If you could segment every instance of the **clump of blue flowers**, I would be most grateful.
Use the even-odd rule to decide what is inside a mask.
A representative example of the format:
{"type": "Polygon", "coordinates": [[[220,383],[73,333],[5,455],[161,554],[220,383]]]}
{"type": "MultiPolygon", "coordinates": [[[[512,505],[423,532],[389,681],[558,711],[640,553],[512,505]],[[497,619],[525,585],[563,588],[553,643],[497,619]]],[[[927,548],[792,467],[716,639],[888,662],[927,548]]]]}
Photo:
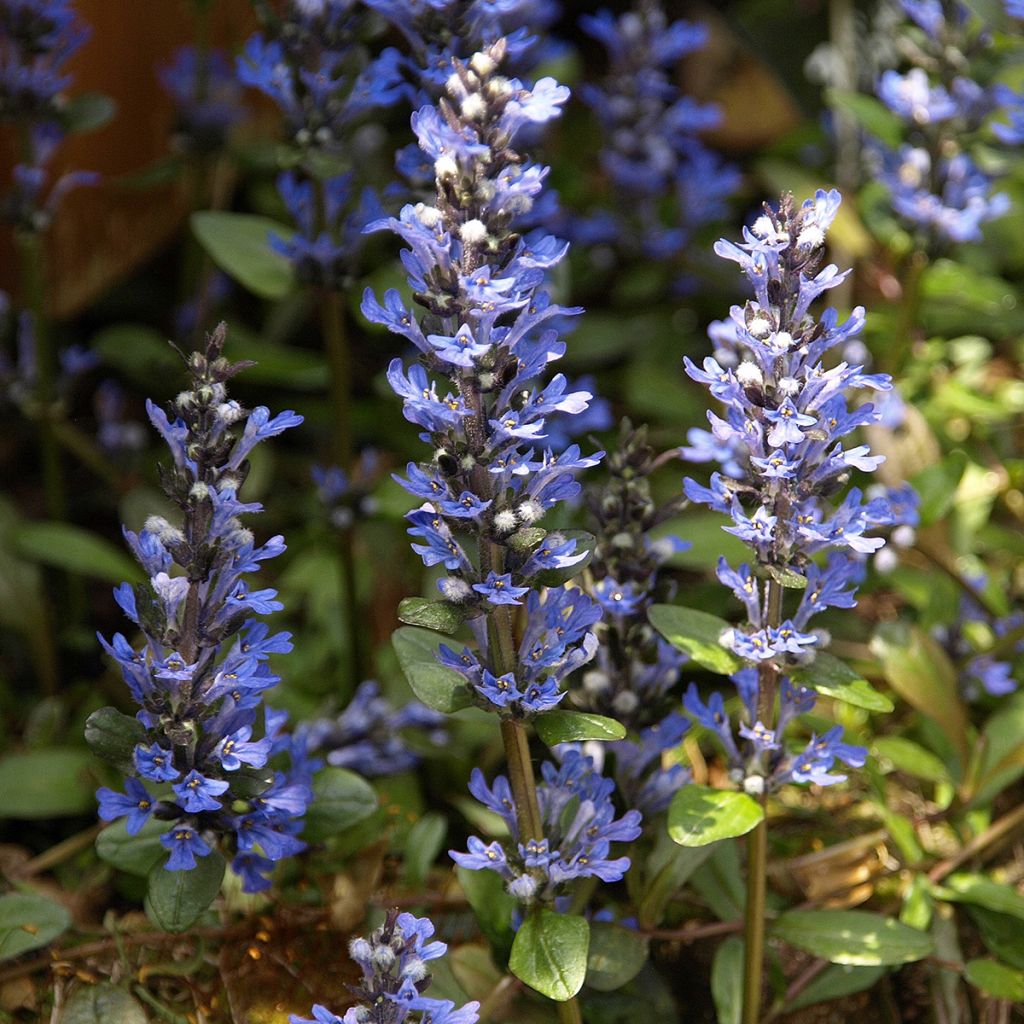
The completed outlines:
{"type": "Polygon", "coordinates": [[[359,1002],[339,1017],[321,1004],[313,1005],[311,1018],[290,1015],[290,1024],[434,1024],[477,1024],[479,1003],[474,1000],[457,1009],[452,1001],[435,999],[422,994],[429,988],[431,977],[428,963],[445,955],[447,948],[445,943],[431,939],[435,928],[428,918],[417,918],[411,914],[390,911],[381,925],[367,938],[354,938],[350,944],[349,954],[362,970],[362,982],[350,988],[359,1002]]]}
{"type": "Polygon", "coordinates": [[[570,391],[560,373],[541,384],[549,364],[564,354],[555,319],[581,312],[554,304],[545,288],[546,272],[563,258],[568,246],[539,231],[522,235],[515,230],[514,219],[530,210],[541,192],[548,169],[525,161],[513,148],[519,132],[555,118],[569,91],[547,77],[531,88],[498,72],[507,47],[500,41],[464,64],[456,62],[439,105],[423,107],[412,116],[421,149],[433,160],[437,187],[435,204],[406,204],[399,217],[375,221],[368,230],[390,229],[409,245],[401,254],[421,316],[415,317],[396,290],[389,290],[381,303],[368,288],[361,307],[368,319],[411,341],[420,359],[408,368],[397,358],[389,366],[388,379],[433,454],[427,463],[409,463],[402,485],[424,504],[407,515],[415,550],[427,565],[446,570],[437,585],[444,602],[473,625],[478,650],[441,648],[441,661],[462,674],[479,705],[520,720],[555,706],[563,697],[558,681],[591,658],[597,645],[591,630],[601,610],[579,590],[560,586],[544,591],[543,583],[586,558],[574,539],[540,525],[553,508],[580,493],[576,472],[596,464],[600,455],[584,456],[576,444],[558,452],[545,445],[545,420],[555,412],[578,413],[587,408],[591,394],[570,391]],[[523,607],[526,621],[517,648],[512,650],[511,611],[523,607]]]}
{"type": "Polygon", "coordinates": [[[173,101],[176,120],[174,142],[180,152],[198,155],[215,154],[224,148],[231,130],[243,113],[241,85],[227,56],[221,50],[184,46],[176,50],[171,61],[157,70],[161,83],[173,101]]]}
{"type": "Polygon", "coordinates": [[[159,840],[168,852],[167,870],[191,870],[219,844],[235,855],[232,864],[248,892],[267,888],[273,863],[305,848],[298,834],[310,796],[309,767],[300,755],[289,773],[272,769],[272,756],[293,746],[282,733],[283,715],[260,712],[264,693],[280,681],[268,664],[269,656],[291,650],[290,634],[272,632],[261,617],[282,609],[274,589],[253,588],[246,578],[286,549],[280,535],[259,546],[241,517],[261,511],[261,505],[240,499],[253,447],[303,421],[290,410],[273,417],[264,406],[249,411],[228,397],[226,383],[247,364],[232,364],[221,355],[227,332],[223,325],[209,337],[206,347],[187,358],[190,386],[173,401],[170,416],[150,402],[148,416],[167,444],[172,462],[161,473],[165,492],[182,516],[177,524],[154,514],[138,534],[125,529],[125,537],[148,579],[146,583],[117,587],[114,599],[145,637],[139,648],[120,633],[101,644],[118,664],[139,710],[127,733],[133,739],[125,794],[104,787],[98,791],[100,817],[108,821],[126,817],[129,834],[137,833],[150,817],[168,824],[159,840]],[[257,735],[261,717],[266,719],[262,737],[257,735]]]}
{"type": "Polygon", "coordinates": [[[566,884],[582,878],[594,877],[610,883],[622,879],[630,865],[629,857],[611,857],[611,843],[632,841],[640,835],[641,813],[631,809],[619,818],[613,803],[614,783],[597,772],[591,759],[577,750],[567,750],[560,766],[546,761],[542,766],[543,781],[537,786],[543,835],[534,836],[521,826],[508,779],[499,775],[489,788],[481,770],[474,769],[469,791],[486,807],[501,817],[509,830],[510,841],[485,843],[475,835],[468,839],[468,852],[449,851],[457,864],[470,870],[494,870],[505,880],[507,891],[526,907],[538,902],[553,902],[566,892],[566,884]]]}
{"type": "Polygon", "coordinates": [[[706,147],[699,134],[718,125],[722,114],[715,104],[703,104],[681,93],[673,78],[678,61],[707,44],[707,28],[682,20],[670,23],[657,0],[641,0],[634,9],[617,17],[607,10],[582,18],[582,28],[606,47],[610,67],[601,85],[582,85],[580,95],[600,119],[605,143],[599,160],[612,188],[611,209],[581,219],[574,232],[581,241],[614,245],[631,257],[642,256],[662,262],[683,256],[696,229],[726,215],[728,198],[738,189],[740,172],[706,147]]]}
{"type": "Polygon", "coordinates": [[[991,34],[964,4],[902,0],[901,5],[910,22],[901,40],[903,51],[913,66],[904,73],[891,69],[884,72],[877,83],[877,96],[905,125],[905,142],[894,150],[878,145],[879,178],[889,191],[894,211],[923,232],[930,246],[981,240],[981,225],[1006,213],[1011,205],[1007,193],[993,193],[994,171],[975,160],[975,142],[985,139],[1018,146],[1024,139],[1024,107],[1021,95],[1001,83],[977,81],[983,61],[978,59],[991,43],[991,34]],[[1009,124],[997,118],[1009,116],[1009,124]]]}
{"type": "MultiPolygon", "coordinates": [[[[852,608],[864,558],[885,543],[876,530],[894,523],[893,509],[884,495],[867,500],[858,486],[846,489],[854,472],[872,472],[882,460],[863,445],[848,445],[845,439],[861,425],[876,422],[878,415],[870,402],[850,403],[850,393],[862,390],[887,391],[892,385],[887,375],[865,373],[863,366],[826,362],[827,353],[859,334],[865,310],[858,306],[843,323],[833,308],[816,317],[809,312],[812,301],[847,277],[834,265],[823,265],[825,236],[842,200],[837,191],[819,191],[799,207],[786,195],[776,210],[767,206],[739,245],[723,240],[716,245],[717,254],[739,264],[756,297],[732,308],[728,323],[714,326],[720,358],[707,357],[700,368],[686,358],[686,372],[724,406],[724,415],[708,412],[721,470],[711,474],[709,487],[687,478],[684,492],[692,500],[731,517],[727,531],[749,544],[753,562],[735,567],[720,559],[717,576],[746,608],[746,623],[723,636],[720,641],[749,666],[733,676],[749,714],[739,733],[747,743],[742,752],[732,740],[720,695],[705,705],[691,688],[685,708],[720,736],[736,772],[752,793],[790,781],[838,782],[827,770],[836,759],[852,765],[863,764],[864,751],[842,744],[838,728],[813,741],[793,763],[783,752],[782,732],[795,715],[811,706],[812,694],[788,681],[787,670],[810,664],[829,639],[826,632],[812,628],[811,619],[828,608],[852,608]],[[801,595],[795,608],[787,610],[783,594],[791,587],[801,595]],[[782,705],[775,718],[775,692],[781,679],[782,705]]],[[[711,446],[700,447],[711,458],[711,446]]]]}

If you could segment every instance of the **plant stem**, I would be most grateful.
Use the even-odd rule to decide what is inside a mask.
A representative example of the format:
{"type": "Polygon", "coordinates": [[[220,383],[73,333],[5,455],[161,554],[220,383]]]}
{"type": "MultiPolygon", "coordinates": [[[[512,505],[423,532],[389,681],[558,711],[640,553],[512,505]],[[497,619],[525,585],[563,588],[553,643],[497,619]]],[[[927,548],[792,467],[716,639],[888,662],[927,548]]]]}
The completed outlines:
{"type": "MultiPolygon", "coordinates": [[[[322,328],[329,371],[332,436],[332,453],[335,464],[347,474],[352,474],[354,449],[351,423],[352,380],[351,361],[341,295],[338,291],[324,289],[320,295],[322,328]]],[[[345,625],[348,644],[348,662],[352,685],[357,686],[364,676],[363,642],[356,576],[354,524],[337,530],[337,543],[343,599],[345,603],[345,625]]]]}
{"type": "MultiPolygon", "coordinates": [[[[748,836],[747,845],[748,852],[746,898],[744,921],[744,967],[742,1013],[742,1024],[755,1024],[759,1021],[762,1001],[762,980],[765,942],[765,919],[768,851],[766,806],[767,794],[764,790],[759,798],[765,816],[748,836]]],[[[756,719],[769,728],[774,720],[775,703],[779,672],[774,662],[763,662],[759,669],[759,688],[756,719]]],[[[773,579],[768,582],[766,628],[777,628],[781,620],[783,588],[773,579]]]]}
{"type": "Polygon", "coordinates": [[[582,1015],[578,1002],[574,997],[566,1001],[556,1003],[558,1013],[558,1017],[560,1024],[582,1024],[582,1015]]]}
{"type": "Polygon", "coordinates": [[[922,298],[922,281],[924,272],[928,265],[928,256],[923,250],[915,249],[907,258],[902,284],[902,294],[893,344],[889,350],[889,365],[885,368],[896,377],[906,364],[908,354],[917,332],[918,332],[922,298]]]}

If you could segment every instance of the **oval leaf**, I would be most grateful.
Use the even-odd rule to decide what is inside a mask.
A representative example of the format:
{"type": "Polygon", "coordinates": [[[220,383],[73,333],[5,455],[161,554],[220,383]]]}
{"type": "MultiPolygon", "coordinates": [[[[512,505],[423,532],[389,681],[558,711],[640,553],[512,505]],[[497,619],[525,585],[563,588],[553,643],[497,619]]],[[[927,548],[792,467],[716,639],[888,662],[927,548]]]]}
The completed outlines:
{"type": "Polygon", "coordinates": [[[692,784],[682,787],[676,794],[669,808],[668,831],[674,842],[687,847],[699,847],[725,839],[741,836],[749,832],[763,820],[764,812],[760,804],[746,793],[721,790],[692,784]]]}
{"type": "Polygon", "coordinates": [[[65,1005],[59,1019],[59,1024],[137,1024],[147,1024],[148,1018],[136,1000],[122,988],[108,982],[78,988],[65,1005]]]}
{"type": "Polygon", "coordinates": [[[447,601],[433,600],[420,597],[404,598],[399,604],[398,617],[400,621],[412,626],[418,626],[448,634],[454,633],[466,618],[465,610],[447,601]]]}
{"type": "Polygon", "coordinates": [[[586,977],[589,940],[588,922],[584,918],[541,909],[527,917],[517,933],[513,943],[509,966],[513,974],[525,983],[550,999],[561,1002],[576,996],[586,977]]]}
{"type": "Polygon", "coordinates": [[[461,887],[474,912],[481,930],[493,947],[507,960],[513,936],[512,925],[513,915],[517,906],[515,899],[506,891],[504,880],[497,873],[490,871],[480,871],[457,867],[456,872],[461,887]]]}
{"type": "Polygon", "coordinates": [[[377,795],[368,782],[357,774],[344,768],[329,766],[320,771],[315,777],[312,784],[313,798],[306,814],[303,836],[308,842],[322,842],[344,831],[373,814],[378,805],[377,795]]]}
{"type": "Polygon", "coordinates": [[[22,557],[69,572],[91,576],[117,583],[124,581],[135,582],[144,578],[138,565],[118,547],[89,531],[68,523],[54,522],[27,522],[19,525],[11,534],[14,548],[22,557]]]}
{"type": "Polygon", "coordinates": [[[267,299],[280,299],[286,296],[293,286],[293,275],[290,263],[285,257],[271,248],[270,239],[272,234],[285,239],[294,234],[291,229],[271,219],[262,216],[224,211],[200,211],[192,214],[191,223],[194,234],[207,253],[219,267],[253,293],[267,299]]]}
{"type": "Polygon", "coordinates": [[[649,949],[648,939],[637,931],[608,922],[596,922],[590,926],[590,937],[587,961],[586,984],[595,990],[605,992],[615,990],[628,983],[640,972],[647,960],[649,949]]]}
{"type": "Polygon", "coordinates": [[[208,855],[197,859],[196,867],[187,871],[168,871],[161,863],[151,870],[145,902],[145,913],[155,925],[168,932],[179,933],[189,928],[210,905],[219,893],[225,870],[225,860],[219,852],[215,850],[208,855]]]}
{"type": "Polygon", "coordinates": [[[129,773],[133,765],[133,752],[136,745],[145,741],[146,731],[143,725],[135,718],[124,714],[111,707],[103,707],[90,714],[85,724],[85,740],[96,755],[114,766],[124,774],[129,773]]]}
{"type": "Polygon", "coordinates": [[[864,679],[843,661],[825,652],[818,652],[811,664],[804,668],[795,669],[790,673],[793,680],[824,695],[867,710],[886,713],[894,711],[894,705],[888,697],[875,690],[868,681],[864,679]]]}
{"type": "Polygon", "coordinates": [[[10,893],[0,897],[0,960],[8,959],[47,945],[71,925],[71,916],[66,908],[39,895],[27,893],[10,893]]]}
{"type": "Polygon", "coordinates": [[[743,970],[744,943],[740,938],[733,937],[725,940],[716,950],[712,965],[711,988],[717,1016],[717,1024],[740,1024],[742,1012],[743,970]]]}
{"type": "Polygon", "coordinates": [[[93,760],[88,750],[69,748],[51,748],[10,755],[0,760],[0,818],[39,819],[93,813],[95,806],[95,781],[92,774],[93,760]]]}
{"type": "Polygon", "coordinates": [[[166,860],[167,852],[160,842],[160,837],[167,828],[167,823],[150,818],[136,835],[129,835],[126,830],[126,820],[122,819],[103,829],[97,838],[95,846],[98,856],[107,863],[129,874],[146,877],[157,864],[166,860]]]}
{"type": "Polygon", "coordinates": [[[395,631],[392,640],[397,657],[409,683],[417,697],[431,708],[444,713],[451,713],[471,705],[469,687],[465,679],[455,671],[439,664],[436,657],[441,640],[436,634],[414,627],[402,627],[395,631]]]}
{"type": "Polygon", "coordinates": [[[742,661],[720,643],[720,637],[732,627],[727,621],[699,610],[669,605],[654,605],[648,612],[648,620],[674,647],[685,652],[699,665],[713,672],[728,675],[742,667],[742,661]]]}
{"type": "Polygon", "coordinates": [[[771,928],[772,936],[834,963],[855,966],[883,966],[914,962],[928,955],[934,950],[931,936],[892,919],[861,911],[793,910],[782,914],[771,928]]]}
{"type": "Polygon", "coordinates": [[[957,873],[949,876],[936,891],[936,895],[948,901],[966,903],[1024,920],[1024,897],[1011,887],[997,883],[982,875],[967,873],[957,873]]]}
{"type": "Polygon", "coordinates": [[[951,781],[948,770],[940,758],[920,745],[903,737],[895,736],[878,737],[873,744],[873,751],[876,756],[891,762],[896,769],[917,778],[937,783],[947,783],[951,781]]]}
{"type": "Polygon", "coordinates": [[[534,725],[539,736],[549,747],[558,743],[589,740],[615,741],[625,738],[627,729],[618,722],[605,716],[582,712],[554,710],[539,716],[534,720],[534,725]]]}
{"type": "Polygon", "coordinates": [[[1012,1001],[1018,1003],[1024,1003],[1024,972],[1012,968],[992,959],[974,959],[965,964],[964,974],[968,982],[992,998],[1012,1001]]]}

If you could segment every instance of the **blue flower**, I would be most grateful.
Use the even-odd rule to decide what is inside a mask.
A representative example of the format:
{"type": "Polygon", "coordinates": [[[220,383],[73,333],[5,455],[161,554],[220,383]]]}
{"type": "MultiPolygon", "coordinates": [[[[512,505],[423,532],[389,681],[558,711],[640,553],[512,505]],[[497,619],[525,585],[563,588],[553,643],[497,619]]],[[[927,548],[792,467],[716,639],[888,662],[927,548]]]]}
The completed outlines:
{"type": "Polygon", "coordinates": [[[473,585],[472,589],[484,596],[491,605],[519,605],[523,602],[519,599],[531,591],[529,587],[518,587],[513,585],[510,573],[499,575],[492,571],[484,581],[473,585]]]}
{"type": "Polygon", "coordinates": [[[105,787],[100,788],[96,795],[99,802],[99,817],[105,821],[112,821],[127,815],[126,828],[129,835],[137,834],[153,812],[153,799],[143,785],[135,778],[127,778],[126,783],[127,796],[105,787]]]}
{"type": "Polygon", "coordinates": [[[173,871],[192,870],[196,865],[196,858],[208,856],[212,852],[212,848],[199,834],[196,830],[186,825],[180,824],[160,836],[160,842],[170,853],[166,866],[167,870],[173,871]]]}

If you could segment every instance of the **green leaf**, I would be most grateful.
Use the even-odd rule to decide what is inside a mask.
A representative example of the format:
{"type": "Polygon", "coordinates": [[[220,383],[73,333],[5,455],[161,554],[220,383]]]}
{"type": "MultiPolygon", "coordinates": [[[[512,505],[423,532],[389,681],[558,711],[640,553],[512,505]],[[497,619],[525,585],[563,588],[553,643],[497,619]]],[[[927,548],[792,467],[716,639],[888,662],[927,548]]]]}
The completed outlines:
{"type": "Polygon", "coordinates": [[[60,118],[67,133],[84,133],[96,130],[110,122],[116,113],[117,105],[110,96],[94,92],[89,92],[76,95],[68,99],[60,113],[60,118]]]}
{"type": "Polygon", "coordinates": [[[223,856],[215,850],[206,856],[197,858],[195,868],[185,871],[169,871],[161,863],[151,870],[144,904],[147,915],[155,925],[167,932],[180,933],[188,929],[213,902],[220,890],[226,866],[223,856]]]}
{"type": "Polygon", "coordinates": [[[438,663],[436,658],[441,639],[434,633],[414,627],[401,627],[392,634],[392,642],[400,664],[409,683],[417,697],[431,708],[444,713],[452,713],[472,704],[469,687],[466,681],[459,673],[438,663]]]}
{"type": "Polygon", "coordinates": [[[959,694],[957,673],[945,652],[931,636],[904,623],[892,622],[880,626],[871,642],[871,649],[881,662],[884,673],[892,688],[919,711],[935,720],[959,753],[962,766],[968,763],[969,748],[967,734],[967,718],[959,694]]]}
{"type": "Polygon", "coordinates": [[[966,908],[970,916],[977,925],[987,949],[1001,960],[1018,969],[1024,970],[1024,944],[1020,942],[1021,928],[1019,919],[1012,916],[991,911],[983,907],[968,904],[966,908]]]}
{"type": "Polygon", "coordinates": [[[147,731],[138,719],[124,714],[109,706],[98,709],[90,714],[85,725],[85,739],[94,754],[116,767],[123,775],[133,766],[133,752],[136,745],[145,741],[147,731]]]}
{"type": "Polygon", "coordinates": [[[461,887],[473,910],[483,934],[503,959],[507,959],[513,937],[512,918],[517,905],[515,900],[506,890],[504,880],[496,872],[472,870],[457,866],[456,873],[461,887]]]}
{"type": "Polygon", "coordinates": [[[306,813],[303,836],[308,842],[315,843],[322,842],[344,831],[373,814],[378,805],[377,795],[368,782],[356,773],[340,767],[328,766],[317,773],[312,783],[313,799],[306,813]]]}
{"type": "Polygon", "coordinates": [[[649,949],[648,939],[637,931],[608,922],[596,922],[590,925],[590,937],[587,961],[586,984],[595,990],[605,992],[613,991],[628,983],[640,972],[647,960],[649,949]]]}
{"type": "Polygon", "coordinates": [[[29,893],[10,893],[0,897],[0,960],[10,959],[28,951],[44,947],[71,926],[71,915],[65,907],[41,896],[29,893]]]}
{"type": "Polygon", "coordinates": [[[971,799],[972,806],[986,806],[1001,792],[1024,775],[1024,695],[1017,694],[1012,698],[1004,702],[1000,710],[991,716],[984,726],[978,748],[981,752],[976,771],[977,780],[971,799]]]}
{"type": "Polygon", "coordinates": [[[540,909],[530,914],[522,924],[514,939],[509,964],[510,971],[522,981],[550,999],[561,1002],[566,1001],[578,993],[586,976],[589,939],[589,928],[586,918],[540,909]]]}
{"type": "Polygon", "coordinates": [[[740,1024],[742,1015],[743,969],[744,944],[741,938],[731,937],[720,944],[715,953],[711,973],[711,989],[717,1017],[717,1024],[740,1024]]]}
{"type": "Polygon", "coordinates": [[[963,451],[953,451],[940,462],[926,467],[914,475],[910,481],[919,497],[919,514],[922,525],[929,525],[946,517],[953,506],[957,489],[967,464],[967,457],[963,451]]]}
{"type": "Polygon", "coordinates": [[[147,1024],[148,1018],[138,1002],[122,988],[109,982],[78,987],[65,1005],[58,1019],[58,1024],[147,1024]]]}
{"type": "Polygon", "coordinates": [[[864,991],[872,987],[886,972],[886,968],[881,966],[856,967],[845,965],[832,964],[819,975],[793,1000],[785,1005],[785,1009],[787,1013],[806,1007],[864,991]]]}
{"type": "Polygon", "coordinates": [[[592,559],[597,539],[588,531],[577,529],[567,529],[550,532],[546,537],[547,542],[553,545],[562,543],[569,539],[576,539],[575,554],[585,553],[585,557],[575,564],[561,568],[542,570],[534,578],[540,585],[551,588],[560,587],[578,576],[589,564],[592,559]]]}
{"type": "Polygon", "coordinates": [[[615,741],[625,738],[627,729],[618,722],[605,716],[588,713],[565,710],[552,710],[537,717],[533,723],[540,738],[550,747],[558,743],[589,740],[615,741]]]}
{"type": "Polygon", "coordinates": [[[1024,897],[1011,887],[997,883],[982,875],[969,873],[956,873],[946,878],[940,887],[936,887],[935,892],[938,897],[947,901],[969,903],[996,912],[1024,920],[1024,897]]]}
{"type": "Polygon", "coordinates": [[[749,832],[763,820],[764,812],[760,804],[746,793],[714,789],[693,784],[682,787],[675,795],[669,808],[668,823],[669,834],[676,843],[688,847],[699,847],[725,839],[741,836],[749,832]]]}
{"type": "Polygon", "coordinates": [[[806,589],[807,583],[806,577],[795,571],[781,566],[767,564],[756,566],[754,571],[759,577],[772,579],[785,588],[801,590],[806,589]]]}
{"type": "Polygon", "coordinates": [[[411,626],[417,626],[447,634],[453,634],[466,619],[465,609],[446,601],[429,599],[420,597],[410,597],[402,600],[399,605],[398,616],[400,621],[411,626]]]}
{"type": "Polygon", "coordinates": [[[699,665],[713,672],[726,675],[731,674],[742,667],[742,661],[720,643],[720,638],[725,632],[733,628],[727,621],[699,610],[670,605],[654,605],[649,609],[648,618],[652,625],[672,645],[688,654],[699,665]]]}
{"type": "Polygon", "coordinates": [[[294,280],[291,265],[285,257],[271,248],[269,239],[272,234],[287,240],[295,233],[290,228],[264,216],[224,211],[199,211],[192,214],[191,223],[194,234],[208,254],[218,266],[241,284],[260,297],[273,300],[284,298],[293,287],[294,280]]]}
{"type": "Polygon", "coordinates": [[[160,842],[160,836],[168,830],[169,823],[150,818],[136,835],[128,835],[126,828],[126,820],[122,819],[104,828],[97,838],[95,846],[101,860],[127,873],[146,878],[158,862],[162,864],[167,859],[167,851],[160,842]]]}
{"type": "Polygon", "coordinates": [[[447,820],[444,815],[436,812],[424,813],[412,826],[404,843],[404,868],[406,880],[413,889],[421,887],[426,881],[429,871],[442,847],[447,833],[447,820]]]}
{"type": "Polygon", "coordinates": [[[829,105],[850,115],[867,132],[891,148],[897,148],[903,140],[904,128],[898,117],[894,114],[881,102],[873,97],[863,93],[832,88],[827,88],[826,95],[829,105]]]}
{"type": "Polygon", "coordinates": [[[90,813],[95,811],[95,781],[92,774],[94,762],[88,750],[73,748],[47,748],[20,754],[13,754],[0,759],[0,818],[41,819],[90,813]]]}
{"type": "Polygon", "coordinates": [[[772,936],[834,963],[855,966],[887,966],[917,961],[931,953],[934,945],[930,936],[895,920],[871,913],[858,911],[820,910],[792,910],[782,914],[771,928],[772,936]]]}
{"type": "Polygon", "coordinates": [[[876,738],[872,748],[875,756],[891,762],[896,769],[917,778],[937,783],[947,783],[951,781],[948,770],[940,758],[920,745],[903,737],[895,736],[887,736],[876,738]]]}
{"type": "Polygon", "coordinates": [[[132,323],[122,323],[108,326],[93,336],[89,343],[90,349],[98,355],[104,363],[139,382],[144,383],[182,373],[184,367],[182,361],[164,334],[147,325],[132,323]]]}
{"type": "Polygon", "coordinates": [[[895,709],[890,699],[873,688],[871,684],[841,660],[825,652],[819,652],[808,666],[794,670],[790,673],[793,680],[822,694],[866,710],[887,713],[895,709]]]}
{"type": "Polygon", "coordinates": [[[26,522],[17,526],[11,533],[11,540],[15,551],[25,558],[70,572],[91,576],[117,583],[124,581],[135,582],[144,578],[140,567],[118,547],[92,532],[71,524],[58,522],[26,522]]]}
{"type": "Polygon", "coordinates": [[[507,543],[516,553],[525,554],[529,552],[544,540],[547,534],[545,529],[538,527],[525,527],[508,536],[507,543]]]}
{"type": "Polygon", "coordinates": [[[991,959],[975,959],[967,962],[964,968],[964,975],[967,981],[992,998],[1012,1001],[1016,1003],[1024,1003],[1024,972],[1017,970],[991,959]]]}
{"type": "Polygon", "coordinates": [[[661,921],[665,909],[671,899],[680,888],[714,851],[714,845],[689,848],[680,846],[672,841],[666,832],[659,835],[645,865],[644,887],[637,903],[637,916],[642,926],[654,927],[661,921]]]}

